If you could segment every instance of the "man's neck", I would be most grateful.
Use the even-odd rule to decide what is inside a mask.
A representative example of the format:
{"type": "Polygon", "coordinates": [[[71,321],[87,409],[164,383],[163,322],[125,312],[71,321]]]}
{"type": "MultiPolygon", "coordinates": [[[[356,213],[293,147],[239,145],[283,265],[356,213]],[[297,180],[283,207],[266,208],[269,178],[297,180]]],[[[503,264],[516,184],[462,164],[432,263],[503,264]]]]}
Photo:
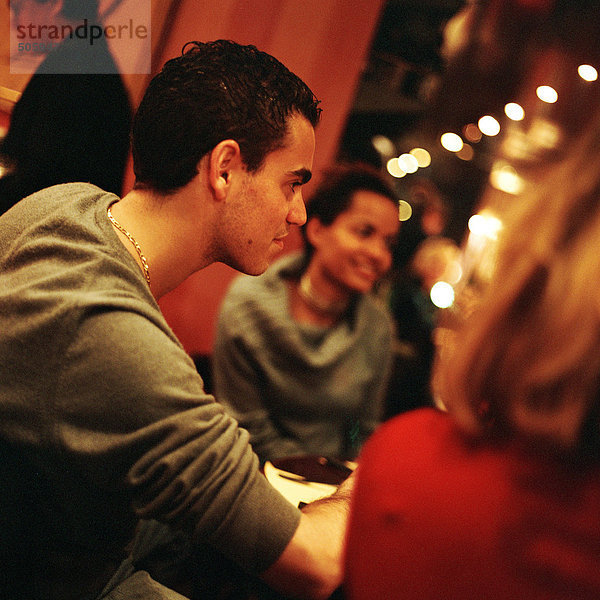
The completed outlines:
{"type": "Polygon", "coordinates": [[[214,262],[209,251],[211,210],[202,211],[203,220],[199,219],[193,205],[186,196],[185,189],[168,196],[161,196],[151,191],[134,189],[111,207],[113,217],[126,233],[114,226],[125,247],[132,255],[144,274],[145,270],[140,252],[147,263],[150,289],[157,300],[176,287],[190,275],[214,262]]]}

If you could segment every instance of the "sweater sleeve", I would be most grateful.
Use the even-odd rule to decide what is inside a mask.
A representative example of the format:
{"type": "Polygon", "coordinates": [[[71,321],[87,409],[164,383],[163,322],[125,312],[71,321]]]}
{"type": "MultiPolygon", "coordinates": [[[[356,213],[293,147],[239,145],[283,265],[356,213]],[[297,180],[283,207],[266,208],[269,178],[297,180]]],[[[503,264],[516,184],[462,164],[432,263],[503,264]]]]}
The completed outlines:
{"type": "Polygon", "coordinates": [[[252,446],[262,462],[277,457],[296,455],[304,453],[303,449],[297,441],[284,435],[273,421],[267,403],[267,387],[263,377],[257,345],[261,345],[261,334],[258,330],[252,312],[243,307],[243,318],[240,319],[240,306],[225,302],[219,318],[213,357],[213,371],[217,401],[223,403],[227,410],[250,434],[252,446]]]}
{"type": "Polygon", "coordinates": [[[299,522],[299,511],[272,488],[258,470],[256,457],[248,443],[248,436],[211,396],[204,393],[201,380],[181,346],[165,331],[145,315],[124,311],[105,311],[86,318],[66,356],[56,392],[58,421],[55,431],[71,469],[87,476],[89,489],[122,489],[123,510],[134,510],[138,517],[158,520],[192,532],[199,542],[207,542],[251,572],[261,572],[276,560],[291,538],[299,522]]]}

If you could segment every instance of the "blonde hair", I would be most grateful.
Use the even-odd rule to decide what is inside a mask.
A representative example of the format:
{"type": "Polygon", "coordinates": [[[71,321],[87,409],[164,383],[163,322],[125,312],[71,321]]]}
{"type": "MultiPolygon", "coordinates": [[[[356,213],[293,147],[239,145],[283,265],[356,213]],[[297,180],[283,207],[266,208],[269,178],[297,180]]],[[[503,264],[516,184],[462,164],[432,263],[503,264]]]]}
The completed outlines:
{"type": "Polygon", "coordinates": [[[512,201],[502,216],[504,228],[499,245],[495,273],[475,312],[457,333],[458,341],[437,367],[444,404],[464,427],[475,432],[509,433],[548,440],[561,447],[576,448],[582,444],[582,433],[590,424],[594,441],[600,440],[600,427],[597,421],[600,367],[600,296],[596,291],[600,277],[600,122],[598,118],[590,127],[594,132],[574,144],[565,158],[531,179],[530,191],[512,201]]]}

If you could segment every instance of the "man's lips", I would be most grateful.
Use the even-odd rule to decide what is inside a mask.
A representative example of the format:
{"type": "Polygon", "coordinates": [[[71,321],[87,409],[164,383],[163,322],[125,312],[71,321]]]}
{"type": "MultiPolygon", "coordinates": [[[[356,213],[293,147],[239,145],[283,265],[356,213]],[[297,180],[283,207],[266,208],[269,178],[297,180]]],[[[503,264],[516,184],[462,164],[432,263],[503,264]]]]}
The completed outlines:
{"type": "Polygon", "coordinates": [[[274,238],[273,240],[276,244],[281,246],[283,248],[284,240],[288,235],[289,232],[285,232],[285,233],[279,235],[274,238]]]}

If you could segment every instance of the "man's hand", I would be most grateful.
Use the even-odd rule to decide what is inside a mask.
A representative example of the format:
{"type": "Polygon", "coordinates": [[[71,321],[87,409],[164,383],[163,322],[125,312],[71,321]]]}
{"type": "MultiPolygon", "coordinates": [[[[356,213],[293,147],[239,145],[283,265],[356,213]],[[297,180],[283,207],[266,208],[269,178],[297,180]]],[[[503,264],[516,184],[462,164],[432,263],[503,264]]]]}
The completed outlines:
{"type": "Polygon", "coordinates": [[[300,523],[293,537],[280,557],[262,576],[263,580],[275,589],[291,597],[321,600],[328,598],[343,582],[343,553],[346,529],[350,506],[351,495],[355,479],[355,472],[343,483],[333,495],[310,503],[303,508],[300,523]]]}

